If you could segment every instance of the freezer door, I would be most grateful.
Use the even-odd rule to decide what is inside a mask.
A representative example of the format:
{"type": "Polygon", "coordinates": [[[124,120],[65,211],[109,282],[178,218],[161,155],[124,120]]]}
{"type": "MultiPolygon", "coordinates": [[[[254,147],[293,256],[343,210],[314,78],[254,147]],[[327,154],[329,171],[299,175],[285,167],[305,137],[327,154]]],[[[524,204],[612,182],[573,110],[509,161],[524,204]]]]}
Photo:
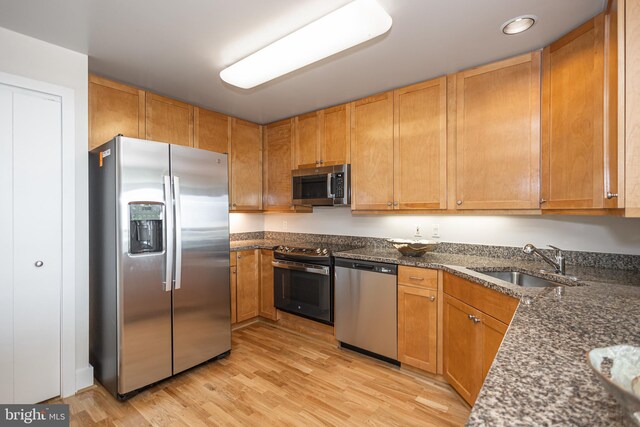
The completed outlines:
{"type": "Polygon", "coordinates": [[[166,286],[167,248],[171,243],[167,236],[171,230],[171,200],[170,187],[167,195],[164,183],[165,177],[169,178],[169,145],[160,143],[122,137],[116,137],[118,204],[117,226],[118,232],[118,286],[117,290],[118,308],[118,394],[124,394],[170,376],[172,372],[171,345],[171,286],[166,286]],[[144,218],[139,210],[146,206],[151,207],[153,219],[161,218],[163,250],[137,254],[135,239],[148,240],[144,235],[148,230],[135,230],[136,219],[144,218]]]}
{"type": "Polygon", "coordinates": [[[227,155],[186,147],[171,145],[171,170],[175,203],[176,251],[175,258],[173,302],[173,370],[174,374],[199,364],[230,350],[231,346],[229,270],[229,232],[227,155]]]}

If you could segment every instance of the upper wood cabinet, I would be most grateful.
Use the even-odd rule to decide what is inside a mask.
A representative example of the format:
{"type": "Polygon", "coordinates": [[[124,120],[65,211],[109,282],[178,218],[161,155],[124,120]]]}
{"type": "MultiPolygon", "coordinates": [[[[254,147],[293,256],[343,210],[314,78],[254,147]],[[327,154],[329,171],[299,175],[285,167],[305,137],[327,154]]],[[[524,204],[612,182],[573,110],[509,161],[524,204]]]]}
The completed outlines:
{"type": "Polygon", "coordinates": [[[201,108],[194,107],[194,147],[221,153],[228,153],[230,140],[229,135],[231,132],[231,117],[201,108]]]}
{"type": "Polygon", "coordinates": [[[393,210],[393,169],[394,165],[393,156],[394,148],[393,131],[393,92],[389,92],[354,101],[351,105],[351,156],[352,210],[393,210]]]}
{"type": "Polygon", "coordinates": [[[323,166],[346,164],[350,164],[351,128],[350,116],[351,110],[348,103],[325,109],[321,111],[321,132],[320,161],[323,166]]]}
{"type": "Polygon", "coordinates": [[[230,139],[231,176],[230,181],[230,210],[235,211],[258,211],[262,209],[262,127],[256,124],[233,118],[231,122],[230,139]]]}
{"type": "Polygon", "coordinates": [[[145,92],[141,90],[93,75],[89,75],[89,151],[110,140],[119,134],[129,137],[138,138],[145,138],[145,92]]]}
{"type": "Polygon", "coordinates": [[[308,168],[322,166],[327,166],[350,163],[350,109],[348,103],[334,107],[302,115],[295,118],[294,156],[294,168],[308,168]]]}
{"type": "Polygon", "coordinates": [[[446,197],[447,187],[446,175],[447,171],[447,87],[446,76],[400,89],[394,90],[394,209],[446,209],[447,201],[446,197]]]}
{"type": "Polygon", "coordinates": [[[182,102],[151,93],[146,93],[146,139],[173,144],[187,146],[193,146],[194,135],[193,122],[193,106],[182,102]]]}
{"type": "Polygon", "coordinates": [[[624,78],[620,82],[624,82],[624,93],[623,102],[624,108],[623,119],[624,125],[621,132],[625,144],[621,144],[625,152],[624,163],[621,158],[621,165],[627,164],[624,168],[625,183],[624,187],[625,195],[625,215],[629,217],[640,217],[640,166],[640,116],[640,59],[637,54],[640,50],[640,2],[628,0],[624,2],[620,1],[621,21],[625,21],[624,32],[624,51],[619,53],[625,58],[624,65],[624,78]]]}
{"type": "Polygon", "coordinates": [[[266,212],[270,210],[277,211],[289,211],[293,209],[292,200],[292,177],[291,172],[293,163],[292,156],[293,131],[294,119],[288,119],[264,126],[263,158],[263,185],[264,189],[263,204],[263,208],[266,212]]]}
{"type": "Polygon", "coordinates": [[[617,92],[617,81],[612,83],[615,87],[606,89],[605,76],[612,73],[617,76],[617,61],[604,62],[612,46],[605,42],[605,16],[600,14],[545,48],[543,54],[543,114],[542,129],[543,209],[580,209],[617,207],[617,200],[607,199],[607,193],[618,193],[617,170],[617,133],[609,134],[604,131],[617,126],[616,114],[609,115],[609,107],[616,108],[617,97],[611,104],[604,96],[612,91],[617,92]]]}
{"type": "Polygon", "coordinates": [[[315,112],[295,117],[294,122],[295,127],[294,148],[295,168],[307,168],[320,166],[321,150],[321,120],[322,122],[321,112],[315,112]]]}
{"type": "Polygon", "coordinates": [[[272,320],[276,320],[277,314],[274,304],[274,269],[272,263],[273,259],[274,259],[272,250],[260,249],[260,292],[259,315],[272,320]]]}
{"type": "Polygon", "coordinates": [[[461,72],[456,75],[455,103],[456,107],[455,172],[455,205],[449,208],[462,209],[539,209],[540,167],[540,52],[535,52],[461,72]]]}

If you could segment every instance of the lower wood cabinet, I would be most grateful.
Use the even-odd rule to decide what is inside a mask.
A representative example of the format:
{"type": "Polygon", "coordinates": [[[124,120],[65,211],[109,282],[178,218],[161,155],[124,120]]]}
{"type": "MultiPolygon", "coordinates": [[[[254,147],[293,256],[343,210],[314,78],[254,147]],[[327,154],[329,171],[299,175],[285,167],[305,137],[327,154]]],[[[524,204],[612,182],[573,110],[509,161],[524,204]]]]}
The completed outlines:
{"type": "Polygon", "coordinates": [[[274,274],[272,262],[273,260],[273,251],[262,249],[260,252],[260,292],[259,315],[272,320],[277,320],[276,310],[274,303],[274,274]]]}
{"type": "MultiPolygon", "coordinates": [[[[235,265],[230,267],[230,299],[231,311],[230,309],[231,317],[231,324],[237,323],[237,268],[235,265]]],[[[235,256],[235,253],[232,254],[235,256]]]]}
{"type": "Polygon", "coordinates": [[[518,303],[516,299],[444,272],[443,337],[443,362],[445,378],[471,406],[475,402],[487,374],[496,355],[518,303]]]}
{"type": "Polygon", "coordinates": [[[437,346],[437,290],[402,285],[398,284],[398,360],[402,363],[436,374],[437,346]]]}
{"type": "Polygon", "coordinates": [[[256,249],[252,250],[241,251],[237,253],[237,294],[236,298],[237,322],[241,322],[250,319],[259,315],[259,286],[260,274],[259,263],[260,251],[256,249]]]}

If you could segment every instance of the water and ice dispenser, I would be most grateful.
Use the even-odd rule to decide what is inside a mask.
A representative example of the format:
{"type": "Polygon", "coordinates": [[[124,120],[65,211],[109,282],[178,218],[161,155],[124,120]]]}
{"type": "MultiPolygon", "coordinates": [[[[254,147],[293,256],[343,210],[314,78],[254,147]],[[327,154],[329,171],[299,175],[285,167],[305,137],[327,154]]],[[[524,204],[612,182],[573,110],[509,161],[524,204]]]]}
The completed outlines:
{"type": "Polygon", "coordinates": [[[130,243],[129,254],[139,254],[158,253],[163,251],[163,211],[164,205],[160,203],[138,202],[129,203],[130,225],[130,243]]]}

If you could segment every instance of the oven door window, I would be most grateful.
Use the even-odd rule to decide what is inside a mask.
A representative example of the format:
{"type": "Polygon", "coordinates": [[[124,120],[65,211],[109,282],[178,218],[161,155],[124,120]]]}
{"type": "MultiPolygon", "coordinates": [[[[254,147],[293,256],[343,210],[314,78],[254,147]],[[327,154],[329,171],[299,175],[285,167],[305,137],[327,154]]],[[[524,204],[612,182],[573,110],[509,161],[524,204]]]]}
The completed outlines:
{"type": "Polygon", "coordinates": [[[289,312],[299,314],[303,316],[329,323],[333,322],[331,310],[331,301],[332,303],[330,277],[324,275],[278,268],[274,268],[274,303],[277,308],[289,312]]]}
{"type": "Polygon", "coordinates": [[[309,199],[321,199],[328,198],[327,185],[328,176],[325,174],[323,175],[301,176],[293,178],[293,198],[302,200],[309,199]]]}

